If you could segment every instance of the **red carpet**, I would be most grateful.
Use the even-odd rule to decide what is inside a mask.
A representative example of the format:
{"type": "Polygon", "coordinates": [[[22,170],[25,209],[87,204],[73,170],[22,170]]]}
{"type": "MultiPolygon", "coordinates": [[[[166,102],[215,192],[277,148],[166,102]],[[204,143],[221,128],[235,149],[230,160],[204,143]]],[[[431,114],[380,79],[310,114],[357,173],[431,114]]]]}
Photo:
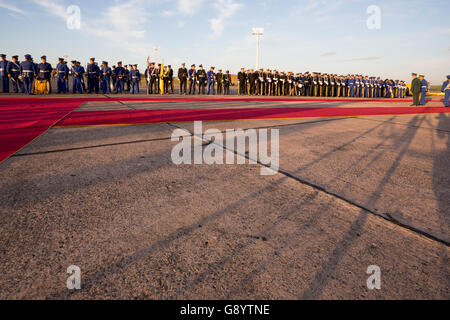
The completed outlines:
{"type": "Polygon", "coordinates": [[[23,102],[6,103],[2,98],[0,104],[0,162],[4,160],[25,146],[46,131],[53,125],[80,105],[80,102],[63,101],[65,102],[53,102],[50,104],[44,100],[32,103],[23,102]]]}
{"type": "Polygon", "coordinates": [[[386,107],[354,108],[329,108],[274,108],[210,109],[182,109],[160,110],[133,110],[97,111],[75,112],[56,125],[60,127],[85,126],[119,125],[161,123],[172,122],[211,121],[241,120],[256,120],[281,119],[343,117],[378,115],[401,115],[431,113],[450,113],[450,109],[437,107],[417,108],[395,107],[390,108],[386,107]]]}
{"type": "Polygon", "coordinates": [[[14,154],[54,125],[61,127],[107,125],[126,125],[152,123],[206,121],[284,119],[328,117],[343,117],[377,115],[399,115],[429,113],[449,113],[450,109],[437,107],[419,108],[391,107],[345,108],[285,108],[201,109],[150,110],[134,110],[71,112],[84,103],[90,101],[226,101],[240,101],[244,102],[261,101],[306,101],[315,102],[322,101],[357,102],[361,101],[384,102],[404,102],[409,100],[326,99],[276,98],[192,98],[186,99],[168,98],[28,98],[19,99],[0,99],[0,162],[14,154]]]}

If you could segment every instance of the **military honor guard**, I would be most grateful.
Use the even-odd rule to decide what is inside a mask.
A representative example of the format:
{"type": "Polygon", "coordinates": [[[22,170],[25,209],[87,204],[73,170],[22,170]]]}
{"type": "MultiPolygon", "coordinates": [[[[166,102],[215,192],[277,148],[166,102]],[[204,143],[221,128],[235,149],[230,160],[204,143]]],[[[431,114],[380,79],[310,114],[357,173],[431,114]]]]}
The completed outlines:
{"type": "Polygon", "coordinates": [[[37,73],[37,69],[36,65],[32,62],[32,58],[31,55],[27,54],[26,56],[25,54],[25,61],[21,62],[20,65],[20,72],[24,82],[25,93],[28,94],[33,94],[33,84],[34,78],[37,73]]]}
{"type": "Polygon", "coordinates": [[[420,101],[420,105],[425,105],[426,103],[426,96],[429,89],[429,87],[428,83],[425,79],[425,76],[420,74],[419,79],[421,82],[421,88],[420,101]]]}
{"type": "Polygon", "coordinates": [[[67,83],[67,79],[69,74],[69,70],[67,66],[64,62],[64,58],[59,58],[58,61],[55,72],[56,72],[57,84],[57,92],[58,94],[63,93],[65,94],[68,90],[67,83]]]}
{"type": "Polygon", "coordinates": [[[444,103],[445,107],[449,107],[450,105],[450,75],[447,75],[447,79],[443,84],[441,88],[441,92],[444,93],[444,103]]]}
{"type": "Polygon", "coordinates": [[[111,79],[112,71],[110,67],[109,69],[108,62],[103,60],[102,65],[100,70],[101,84],[101,89],[103,94],[110,94],[111,92],[111,79]]]}
{"type": "Polygon", "coordinates": [[[186,67],[185,68],[185,63],[182,63],[180,68],[178,70],[178,74],[177,76],[179,80],[180,88],[180,94],[182,94],[186,95],[187,93],[187,87],[188,71],[186,67]]]}
{"type": "Polygon", "coordinates": [[[0,80],[1,84],[2,92],[7,93],[9,93],[9,80],[7,70],[9,62],[6,58],[8,57],[4,54],[1,54],[0,57],[0,80]]]}
{"type": "Polygon", "coordinates": [[[209,94],[215,95],[216,93],[215,87],[216,81],[215,67],[211,67],[207,74],[208,89],[208,93],[206,94],[211,95],[209,94]]]}
{"type": "Polygon", "coordinates": [[[223,95],[223,94],[224,76],[221,69],[219,69],[217,74],[216,74],[217,92],[218,95],[223,95]]]}
{"type": "Polygon", "coordinates": [[[196,74],[196,78],[198,86],[198,92],[199,96],[201,94],[205,95],[206,94],[206,90],[207,76],[206,72],[203,68],[203,66],[204,65],[200,64],[196,74]]]}
{"type": "Polygon", "coordinates": [[[20,73],[20,65],[18,60],[18,56],[16,55],[17,56],[12,56],[12,60],[8,63],[7,69],[7,73],[10,80],[11,80],[13,91],[13,93],[19,93],[19,88],[22,93],[26,92],[25,91],[24,86],[22,81],[22,77],[20,73]]]}
{"type": "Polygon", "coordinates": [[[224,87],[224,93],[225,95],[229,95],[230,93],[230,87],[232,83],[232,79],[229,71],[227,70],[225,74],[224,75],[223,79],[224,87]]]}
{"type": "Polygon", "coordinates": [[[245,70],[245,68],[241,68],[241,71],[239,72],[237,76],[238,84],[238,95],[244,95],[246,91],[246,80],[247,76],[245,70]]]}
{"type": "Polygon", "coordinates": [[[115,70],[115,75],[116,81],[115,92],[113,93],[117,94],[120,93],[124,93],[124,84],[125,74],[125,70],[122,66],[122,62],[118,62],[117,65],[118,65],[116,69],[115,70]]]}
{"type": "Polygon", "coordinates": [[[193,94],[194,96],[196,92],[197,74],[196,67],[194,63],[192,66],[191,64],[191,69],[190,69],[188,74],[189,78],[189,95],[193,94]]]}

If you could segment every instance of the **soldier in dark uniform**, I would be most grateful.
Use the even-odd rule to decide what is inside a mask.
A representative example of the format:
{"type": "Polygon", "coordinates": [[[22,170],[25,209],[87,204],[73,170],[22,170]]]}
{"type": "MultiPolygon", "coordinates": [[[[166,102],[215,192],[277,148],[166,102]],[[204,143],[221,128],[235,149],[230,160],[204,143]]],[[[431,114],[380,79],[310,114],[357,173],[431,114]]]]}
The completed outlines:
{"type": "Polygon", "coordinates": [[[413,72],[412,77],[413,79],[411,85],[411,89],[413,96],[413,102],[412,106],[419,106],[420,104],[420,99],[421,89],[422,85],[420,80],[417,78],[417,74],[413,72]]]}
{"type": "Polygon", "coordinates": [[[161,64],[158,64],[158,66],[155,70],[156,82],[156,89],[155,93],[158,94],[160,94],[160,87],[161,75],[162,67],[161,69],[161,64]]]}
{"type": "Polygon", "coordinates": [[[217,74],[216,75],[217,91],[217,95],[222,95],[223,93],[223,86],[224,76],[221,69],[219,69],[217,74]]]}
{"type": "Polygon", "coordinates": [[[232,80],[231,76],[228,69],[223,77],[224,89],[224,93],[225,95],[229,95],[230,93],[230,87],[232,80]]]}
{"type": "Polygon", "coordinates": [[[180,94],[182,94],[186,95],[187,93],[187,85],[188,71],[186,67],[185,69],[185,63],[182,63],[181,66],[178,71],[178,78],[180,82],[180,94]]]}
{"type": "Polygon", "coordinates": [[[287,76],[285,72],[281,72],[280,74],[279,93],[280,96],[284,96],[286,95],[287,83],[287,76]]]}
{"type": "Polygon", "coordinates": [[[248,75],[249,85],[249,95],[256,95],[256,82],[258,78],[258,74],[256,73],[255,73],[253,69],[251,69],[248,75]]]}
{"type": "Polygon", "coordinates": [[[265,95],[270,96],[272,93],[273,79],[273,75],[270,69],[267,69],[266,72],[266,82],[265,95]]]}
{"type": "Polygon", "coordinates": [[[88,89],[86,93],[91,94],[94,90],[97,95],[99,93],[98,78],[100,74],[100,70],[99,70],[98,66],[95,65],[95,58],[91,58],[86,70],[87,81],[88,83],[88,89]],[[96,84],[97,81],[97,86],[96,84]]]}
{"type": "Polygon", "coordinates": [[[18,93],[19,91],[19,86],[22,93],[26,92],[25,91],[24,86],[20,79],[20,65],[18,61],[18,56],[16,55],[17,56],[12,56],[12,61],[9,62],[7,68],[7,72],[8,76],[11,80],[13,89],[13,93],[18,93]]]}
{"type": "Polygon", "coordinates": [[[241,95],[245,95],[246,89],[246,84],[247,76],[244,68],[241,68],[241,70],[238,74],[237,76],[238,82],[238,94],[241,95]]]}
{"type": "Polygon", "coordinates": [[[261,96],[265,94],[265,86],[266,76],[263,70],[264,69],[260,69],[257,74],[257,95],[261,95],[261,96]]]}
{"type": "Polygon", "coordinates": [[[7,70],[9,62],[10,61],[6,60],[6,56],[5,54],[1,54],[0,57],[1,57],[0,64],[0,79],[2,92],[7,93],[9,93],[9,80],[7,70]]]}
{"type": "Polygon", "coordinates": [[[167,94],[168,92],[169,87],[171,91],[171,95],[172,94],[174,93],[173,78],[174,72],[172,68],[171,69],[171,65],[168,65],[169,76],[168,83],[167,94]]]}
{"type": "Polygon", "coordinates": [[[206,84],[207,78],[206,71],[204,70],[202,65],[199,65],[199,69],[197,72],[197,83],[199,87],[198,90],[198,94],[202,94],[205,95],[206,93],[206,84]]]}
{"type": "Polygon", "coordinates": [[[197,75],[195,63],[191,66],[191,68],[188,73],[189,81],[190,82],[189,87],[190,87],[189,91],[189,95],[194,94],[195,94],[196,90],[197,75]]]}
{"type": "Polygon", "coordinates": [[[277,96],[278,96],[279,91],[280,77],[280,76],[277,70],[274,70],[273,73],[273,86],[272,95],[277,96]]]}

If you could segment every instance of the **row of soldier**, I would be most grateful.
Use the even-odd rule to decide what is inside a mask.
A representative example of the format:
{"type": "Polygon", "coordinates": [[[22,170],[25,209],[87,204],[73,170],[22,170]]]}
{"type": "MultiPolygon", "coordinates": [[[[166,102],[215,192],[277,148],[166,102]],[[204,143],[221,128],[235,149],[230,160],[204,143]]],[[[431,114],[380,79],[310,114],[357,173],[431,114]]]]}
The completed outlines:
{"type": "MultiPolygon", "coordinates": [[[[127,91],[134,93],[139,93],[141,74],[136,65],[123,66],[121,61],[110,69],[107,62],[103,61],[100,68],[92,57],[85,70],[79,61],[73,60],[70,70],[63,58],[59,58],[59,62],[54,70],[47,61],[46,57],[42,55],[40,64],[34,63],[30,55],[25,55],[25,61],[18,63],[18,56],[13,56],[12,61],[8,62],[5,55],[1,55],[0,69],[3,92],[9,92],[9,79],[13,86],[13,92],[17,93],[19,89],[26,93],[33,93],[33,79],[47,80],[50,85],[52,76],[57,79],[58,93],[65,93],[69,91],[69,75],[72,74],[72,93],[123,93],[127,91]]],[[[403,81],[383,80],[379,78],[356,75],[341,76],[316,73],[289,73],[261,69],[256,72],[242,68],[237,77],[239,95],[304,96],[326,97],[405,98],[407,89],[403,81]]],[[[224,74],[220,69],[216,74],[214,66],[207,72],[201,64],[198,69],[194,65],[188,70],[183,63],[177,72],[180,86],[180,94],[230,94],[230,87],[232,83],[232,78],[228,70],[224,74]]],[[[174,72],[170,65],[164,66],[153,63],[147,63],[145,77],[148,94],[174,93],[174,72]]]]}
{"type": "Polygon", "coordinates": [[[287,96],[339,97],[390,98],[405,98],[407,91],[407,87],[404,81],[395,81],[387,79],[383,81],[380,77],[372,77],[357,75],[338,76],[334,74],[308,73],[279,72],[276,70],[266,70],[260,69],[257,73],[252,70],[245,70],[243,67],[237,76],[239,89],[238,93],[248,95],[287,96]]]}

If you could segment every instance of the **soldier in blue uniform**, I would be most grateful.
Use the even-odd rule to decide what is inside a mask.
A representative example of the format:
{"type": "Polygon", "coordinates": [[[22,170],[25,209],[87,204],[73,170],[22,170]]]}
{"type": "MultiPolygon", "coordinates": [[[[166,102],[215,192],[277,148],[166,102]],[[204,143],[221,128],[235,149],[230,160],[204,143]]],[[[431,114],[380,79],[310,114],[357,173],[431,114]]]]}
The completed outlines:
{"type": "Polygon", "coordinates": [[[420,101],[420,105],[425,105],[426,103],[426,95],[428,91],[429,87],[428,86],[428,82],[424,79],[424,75],[420,75],[419,78],[421,82],[421,92],[420,101]]]}
{"type": "Polygon", "coordinates": [[[23,84],[20,80],[20,66],[18,60],[18,56],[16,55],[17,56],[12,56],[12,61],[9,62],[7,68],[7,72],[8,76],[11,80],[14,94],[19,92],[19,86],[20,88],[22,93],[24,93],[24,88],[23,84]]]}
{"type": "Polygon", "coordinates": [[[355,95],[355,83],[356,85],[355,79],[353,75],[352,75],[346,79],[346,85],[348,88],[348,96],[350,97],[354,97],[355,95]]]}
{"type": "Polygon", "coordinates": [[[38,66],[38,79],[48,81],[49,85],[49,93],[53,92],[52,91],[51,82],[51,74],[53,70],[53,69],[50,63],[47,62],[46,57],[47,56],[42,56],[41,58],[41,62],[38,66]]]}
{"type": "Polygon", "coordinates": [[[31,55],[27,54],[26,56],[25,54],[25,61],[23,61],[20,65],[20,72],[23,78],[24,82],[25,93],[29,94],[33,94],[33,82],[35,74],[37,74],[37,70],[36,66],[32,61],[31,55]]]}
{"type": "Polygon", "coordinates": [[[91,58],[89,63],[87,67],[86,74],[88,84],[88,88],[87,93],[89,94],[93,93],[94,90],[97,95],[99,93],[98,78],[100,74],[100,71],[98,67],[95,63],[95,58],[91,58]]]}
{"type": "Polygon", "coordinates": [[[115,70],[116,83],[115,92],[116,94],[120,92],[120,93],[124,93],[124,84],[125,70],[122,66],[122,62],[118,62],[118,65],[116,69],[115,70]]]}
{"type": "Polygon", "coordinates": [[[5,54],[1,54],[0,57],[1,57],[0,64],[0,80],[2,89],[4,93],[9,93],[9,80],[8,76],[7,69],[9,63],[10,62],[6,60],[6,56],[5,54]]]}
{"type": "Polygon", "coordinates": [[[445,107],[449,107],[450,105],[450,75],[447,75],[447,79],[443,84],[441,90],[445,95],[444,98],[444,103],[445,107]]]}
{"type": "Polygon", "coordinates": [[[72,69],[71,67],[72,78],[73,86],[72,84],[73,93],[76,95],[77,91],[81,94],[83,93],[82,86],[82,82],[81,82],[83,75],[83,70],[82,68],[77,61],[72,61],[72,69]]]}
{"type": "Polygon", "coordinates": [[[69,71],[67,66],[64,62],[64,58],[59,58],[59,62],[56,67],[57,77],[57,93],[65,93],[69,90],[66,86],[66,80],[68,76],[69,71]]]}
{"type": "Polygon", "coordinates": [[[137,93],[135,94],[139,94],[139,86],[141,78],[141,76],[139,71],[137,68],[138,65],[136,63],[134,66],[133,64],[133,68],[130,72],[131,84],[131,89],[130,93],[132,94],[137,93]]]}
{"type": "Polygon", "coordinates": [[[191,68],[188,73],[189,83],[189,95],[194,94],[195,94],[196,90],[196,76],[197,78],[196,71],[196,67],[194,63],[191,67],[191,68]]]}
{"type": "Polygon", "coordinates": [[[210,95],[212,93],[214,95],[216,94],[215,85],[216,81],[215,76],[215,71],[214,73],[215,68],[213,67],[211,67],[210,72],[209,70],[207,74],[208,88],[208,95],[210,95]]]}
{"type": "Polygon", "coordinates": [[[110,87],[111,81],[111,72],[112,74],[111,68],[108,67],[108,62],[104,61],[102,62],[102,66],[100,70],[101,82],[101,89],[103,94],[110,94],[111,92],[111,85],[110,87]]]}

